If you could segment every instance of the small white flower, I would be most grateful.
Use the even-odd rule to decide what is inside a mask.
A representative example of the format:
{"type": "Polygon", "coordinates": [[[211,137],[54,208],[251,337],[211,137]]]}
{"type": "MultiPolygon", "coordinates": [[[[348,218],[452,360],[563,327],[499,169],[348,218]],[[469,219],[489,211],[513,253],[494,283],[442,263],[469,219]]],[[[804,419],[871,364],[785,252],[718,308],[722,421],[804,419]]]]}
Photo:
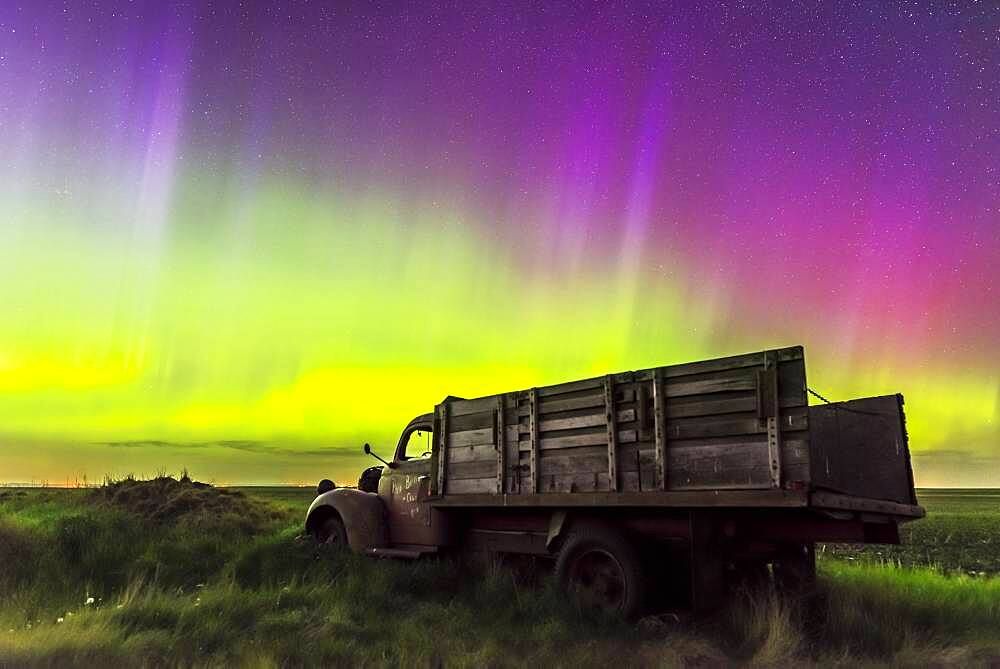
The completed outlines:
{"type": "Polygon", "coordinates": [[[95,601],[94,597],[90,596],[88,596],[85,601],[85,605],[92,605],[96,602],[95,601]]]}
{"type": "Polygon", "coordinates": [[[57,624],[65,622],[63,617],[59,617],[55,620],[57,624]]]}
{"type": "Polygon", "coordinates": [[[116,609],[122,609],[124,608],[124,604],[118,604],[116,607],[116,609]]]}

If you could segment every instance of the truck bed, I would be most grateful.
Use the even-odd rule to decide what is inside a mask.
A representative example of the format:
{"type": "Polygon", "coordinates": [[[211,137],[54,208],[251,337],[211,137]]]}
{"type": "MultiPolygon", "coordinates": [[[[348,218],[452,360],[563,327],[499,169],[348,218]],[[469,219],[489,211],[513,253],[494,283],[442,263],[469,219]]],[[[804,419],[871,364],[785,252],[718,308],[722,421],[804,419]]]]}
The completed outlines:
{"type": "Polygon", "coordinates": [[[843,509],[881,506],[881,513],[913,517],[923,515],[914,498],[901,398],[893,396],[809,408],[802,346],[742,355],[628,372],[472,399],[449,398],[436,407],[432,493],[435,506],[591,506],[816,507],[843,509]]]}

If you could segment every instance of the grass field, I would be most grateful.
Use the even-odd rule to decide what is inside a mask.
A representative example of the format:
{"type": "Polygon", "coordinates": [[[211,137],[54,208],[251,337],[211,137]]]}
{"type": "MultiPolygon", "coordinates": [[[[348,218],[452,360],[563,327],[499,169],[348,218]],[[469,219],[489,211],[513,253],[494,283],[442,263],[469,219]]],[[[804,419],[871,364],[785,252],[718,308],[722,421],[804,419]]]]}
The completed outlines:
{"type": "Polygon", "coordinates": [[[1000,491],[921,491],[928,518],[904,528],[904,547],[821,546],[819,594],[807,601],[785,601],[771,592],[737,593],[728,608],[708,618],[680,621],[665,615],[630,625],[578,610],[548,583],[529,588],[498,567],[473,568],[446,561],[403,564],[326,553],[297,538],[313,490],[288,488],[204,489],[164,480],[152,487],[123,482],[101,490],[0,490],[0,666],[297,666],[323,663],[371,666],[515,666],[540,663],[553,666],[789,665],[858,666],[989,666],[1000,661],[1000,491]]]}

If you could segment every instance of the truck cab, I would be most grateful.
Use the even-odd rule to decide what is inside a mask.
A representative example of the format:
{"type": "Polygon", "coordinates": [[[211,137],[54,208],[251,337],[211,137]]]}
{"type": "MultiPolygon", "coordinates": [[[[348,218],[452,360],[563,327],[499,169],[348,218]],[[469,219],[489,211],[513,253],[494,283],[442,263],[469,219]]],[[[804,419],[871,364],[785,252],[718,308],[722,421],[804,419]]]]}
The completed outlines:
{"type": "Polygon", "coordinates": [[[384,470],[378,484],[377,494],[385,506],[390,545],[399,548],[411,548],[415,550],[437,545],[439,538],[434,522],[442,523],[442,519],[436,518],[427,502],[431,492],[433,428],[433,414],[425,414],[414,419],[404,428],[390,463],[384,470]]]}
{"type": "Polygon", "coordinates": [[[323,543],[332,544],[343,543],[354,552],[383,557],[418,557],[423,554],[435,552],[447,541],[446,516],[427,503],[431,495],[431,480],[435,463],[433,457],[433,414],[423,414],[412,419],[402,431],[391,459],[383,465],[370,468],[363,473],[358,488],[336,488],[324,490],[322,486],[307,515],[307,530],[323,543]]]}

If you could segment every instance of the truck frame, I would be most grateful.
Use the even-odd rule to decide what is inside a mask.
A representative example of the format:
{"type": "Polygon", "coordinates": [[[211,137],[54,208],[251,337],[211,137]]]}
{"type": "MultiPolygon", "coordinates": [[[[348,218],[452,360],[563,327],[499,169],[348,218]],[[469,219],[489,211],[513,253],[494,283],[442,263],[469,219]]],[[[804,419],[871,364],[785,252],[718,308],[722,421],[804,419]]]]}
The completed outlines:
{"type": "Polygon", "coordinates": [[[681,593],[683,604],[699,611],[719,606],[732,582],[772,577],[785,588],[804,589],[815,579],[815,542],[899,543],[898,524],[924,516],[915,494],[901,394],[809,406],[803,347],[798,346],[629,372],[472,399],[448,397],[431,412],[414,418],[403,430],[391,460],[365,471],[357,488],[339,488],[324,480],[307,514],[306,529],[320,541],[372,556],[412,559],[442,553],[528,555],[554,559],[557,579],[586,602],[632,617],[644,609],[654,592],[681,593]]]}

